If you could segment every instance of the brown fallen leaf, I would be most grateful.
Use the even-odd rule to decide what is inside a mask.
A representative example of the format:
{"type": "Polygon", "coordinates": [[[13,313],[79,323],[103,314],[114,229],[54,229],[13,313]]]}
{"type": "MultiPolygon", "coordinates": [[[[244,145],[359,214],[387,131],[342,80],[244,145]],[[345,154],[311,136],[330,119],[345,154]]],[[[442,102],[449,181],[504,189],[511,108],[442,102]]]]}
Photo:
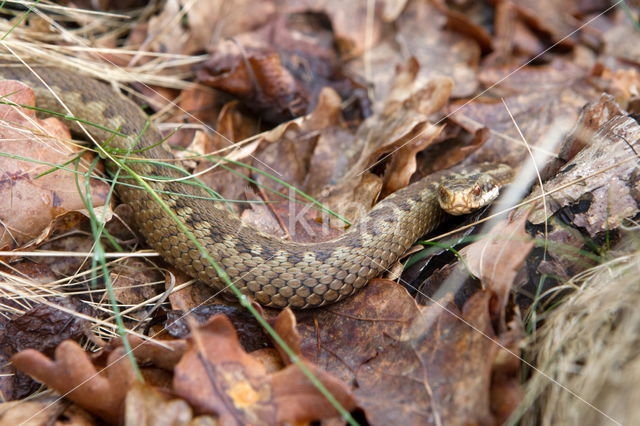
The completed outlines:
{"type": "MultiPolygon", "coordinates": [[[[16,353],[28,348],[40,351],[49,356],[53,355],[55,347],[65,339],[72,339],[77,340],[88,334],[88,325],[85,320],[46,304],[35,304],[31,309],[19,316],[10,319],[2,324],[2,333],[0,333],[0,356],[7,361],[16,353]]],[[[2,370],[6,375],[0,383],[3,396],[6,400],[25,398],[38,388],[28,376],[14,370],[11,364],[7,363],[2,370]]],[[[91,315],[93,310],[87,305],[74,298],[53,298],[48,300],[54,304],[85,315],[91,315]]],[[[9,300],[2,303],[10,304],[9,300]]]]}
{"type": "Polygon", "coordinates": [[[124,354],[123,348],[112,352],[107,363],[108,367],[100,371],[95,367],[83,349],[75,342],[66,340],[57,347],[54,361],[36,350],[28,349],[20,352],[12,357],[11,362],[18,369],[59,392],[78,405],[102,419],[112,423],[118,423],[122,418],[124,407],[124,399],[128,390],[135,379],[129,360],[124,354]]]}
{"type": "Polygon", "coordinates": [[[640,97],[640,73],[635,69],[622,69],[613,71],[605,67],[601,72],[600,76],[604,85],[604,92],[611,94],[623,110],[627,110],[636,113],[640,97]]]}
{"type": "MultiPolygon", "coordinates": [[[[353,137],[341,116],[341,99],[333,89],[327,88],[320,93],[317,107],[309,114],[294,124],[284,123],[266,134],[262,143],[265,147],[258,155],[257,167],[268,173],[275,174],[288,183],[314,196],[327,185],[342,177],[348,171],[348,163],[352,156],[349,145],[353,144],[353,137]]],[[[255,175],[258,182],[273,189],[290,195],[288,188],[275,182],[265,176],[255,175]]]]}
{"type": "Polygon", "coordinates": [[[429,1],[410,1],[396,21],[397,31],[387,35],[370,49],[366,55],[358,57],[349,65],[349,69],[356,74],[365,76],[374,86],[374,110],[378,110],[380,103],[386,100],[391,89],[395,68],[404,64],[412,57],[420,64],[420,70],[416,80],[419,85],[426,85],[431,79],[447,77],[453,80],[452,97],[464,97],[473,95],[478,86],[477,70],[480,59],[480,49],[477,41],[460,32],[453,31],[447,24],[448,18],[442,12],[441,8],[429,1]]]}
{"type": "Polygon", "coordinates": [[[447,18],[446,28],[447,28],[468,36],[475,40],[479,45],[484,55],[493,49],[493,42],[492,37],[484,24],[487,13],[496,13],[489,4],[480,2],[470,2],[462,3],[448,2],[445,0],[433,0],[433,5],[439,9],[447,18]]]}
{"type": "Polygon", "coordinates": [[[350,77],[341,69],[343,65],[338,56],[333,33],[320,16],[306,13],[285,15],[276,15],[265,25],[254,32],[241,34],[230,40],[223,40],[210,47],[211,57],[197,69],[197,81],[235,96],[242,101],[245,107],[255,112],[264,120],[270,123],[279,123],[303,115],[315,109],[319,94],[323,88],[330,87],[340,94],[342,99],[353,98],[359,102],[352,102],[345,109],[347,115],[358,117],[367,116],[369,107],[363,85],[350,77]]]}
{"type": "Polygon", "coordinates": [[[71,405],[61,399],[51,396],[34,399],[0,403],[0,424],[5,425],[38,426],[42,425],[59,426],[97,426],[98,422],[87,412],[75,405],[71,405]]]}
{"type": "Polygon", "coordinates": [[[597,99],[599,93],[588,81],[588,72],[572,63],[564,60],[554,60],[551,64],[540,66],[527,66],[505,79],[515,69],[516,65],[482,70],[481,78],[486,85],[497,84],[492,89],[492,94],[503,97],[513,117],[513,121],[501,99],[491,98],[480,98],[468,101],[458,101],[450,104],[451,120],[473,134],[483,128],[489,128],[491,133],[488,139],[483,145],[464,160],[466,164],[488,161],[506,163],[516,167],[529,156],[526,144],[518,132],[517,124],[526,141],[534,152],[546,154],[549,159],[556,154],[563,136],[571,129],[577,118],[581,109],[587,102],[597,99]]]}
{"type": "Polygon", "coordinates": [[[326,0],[319,2],[312,0],[277,0],[276,4],[280,7],[281,13],[318,13],[327,15],[335,32],[336,42],[342,54],[348,57],[361,55],[365,49],[369,49],[375,45],[380,35],[384,22],[393,22],[402,10],[407,0],[376,0],[371,4],[356,2],[343,2],[339,0],[326,0]],[[367,17],[369,7],[373,9],[373,16],[371,22],[367,17]]]}
{"type": "Polygon", "coordinates": [[[160,392],[155,388],[142,383],[136,382],[128,392],[125,401],[125,409],[124,422],[126,425],[155,426],[204,426],[209,425],[213,426],[218,425],[217,419],[210,416],[194,416],[191,408],[184,400],[173,398],[169,395],[160,392]]]}
{"type": "MultiPolygon", "coordinates": [[[[142,365],[156,367],[168,371],[172,371],[186,351],[187,344],[184,339],[176,339],[155,341],[149,340],[144,340],[136,336],[128,335],[129,344],[137,361],[142,365]]],[[[110,360],[115,356],[112,354],[123,349],[121,338],[117,338],[110,341],[108,345],[101,351],[93,355],[93,362],[98,365],[108,365],[110,360]]]]}
{"type": "Polygon", "coordinates": [[[325,199],[327,205],[344,216],[353,223],[370,209],[378,195],[374,192],[361,193],[363,188],[375,188],[376,175],[371,172],[372,168],[385,170],[382,192],[383,196],[407,185],[416,168],[416,156],[417,152],[440,141],[438,137],[443,127],[432,124],[430,117],[442,109],[448,101],[453,84],[450,78],[446,77],[432,79],[423,86],[415,80],[419,67],[415,60],[410,60],[402,67],[398,67],[391,91],[380,112],[370,117],[358,128],[352,150],[354,153],[351,168],[331,190],[325,199]],[[354,200],[360,202],[355,205],[354,200]],[[371,197],[367,199],[364,195],[371,197]]]}
{"type": "MultiPolygon", "coordinates": [[[[363,409],[370,424],[389,424],[400,417],[407,424],[490,424],[494,420],[489,396],[494,365],[498,362],[501,350],[492,339],[503,339],[494,333],[490,311],[492,292],[482,291],[472,296],[461,312],[446,298],[433,305],[420,309],[401,285],[385,280],[373,280],[367,287],[346,301],[320,311],[298,313],[299,321],[298,330],[302,337],[301,352],[310,360],[350,384],[354,389],[357,405],[363,409]]],[[[503,373],[500,385],[517,388],[518,376],[503,373]]]]}
{"type": "Polygon", "coordinates": [[[604,54],[615,58],[621,61],[635,63],[636,65],[640,63],[640,46],[635,42],[637,35],[637,22],[633,22],[622,8],[618,8],[614,17],[614,24],[601,36],[604,43],[604,54]]]}
{"type": "MultiPolygon", "coordinates": [[[[363,150],[360,158],[354,168],[370,166],[384,154],[391,153],[410,141],[423,138],[421,133],[433,126],[428,118],[439,111],[447,104],[453,85],[452,79],[445,77],[432,79],[427,84],[421,85],[416,79],[420,67],[415,60],[410,60],[398,69],[391,90],[380,113],[368,118],[359,128],[355,139],[362,140],[363,150]]],[[[424,138],[429,140],[434,137],[428,134],[424,138]]]]}
{"type": "Polygon", "coordinates": [[[165,330],[172,336],[176,338],[185,338],[191,333],[189,326],[191,319],[195,319],[198,324],[204,324],[214,315],[222,314],[226,316],[232,324],[239,337],[239,341],[243,349],[247,352],[251,352],[269,346],[270,342],[263,329],[253,316],[245,309],[241,307],[209,304],[195,307],[188,310],[188,317],[183,310],[173,310],[167,312],[166,317],[165,330]]]}
{"type": "MultiPolygon", "coordinates": [[[[0,149],[5,155],[0,158],[0,196],[4,201],[0,207],[0,249],[14,249],[34,241],[40,241],[47,236],[42,234],[53,219],[67,212],[86,208],[76,188],[76,175],[73,171],[59,170],[43,176],[38,176],[52,168],[48,164],[63,164],[78,154],[79,150],[63,141],[70,140],[69,130],[58,120],[54,118],[41,120],[36,118],[34,111],[3,104],[0,107],[0,149]],[[10,158],[10,156],[17,156],[25,159],[10,158]]],[[[5,81],[0,84],[0,95],[8,102],[31,106],[35,106],[35,96],[32,90],[21,83],[13,81],[5,81]]],[[[91,180],[92,198],[95,207],[104,205],[109,188],[107,183],[91,180]]],[[[80,164],[77,172],[84,173],[88,169],[80,164]]],[[[84,177],[79,176],[79,187],[84,187],[84,177]]]]}
{"type": "Polygon", "coordinates": [[[506,308],[516,277],[519,273],[526,259],[535,245],[535,240],[525,231],[525,224],[528,215],[525,212],[512,220],[506,219],[493,226],[489,232],[480,240],[464,248],[460,252],[461,257],[465,260],[465,265],[473,275],[479,278],[484,288],[491,290],[496,294],[497,301],[492,305],[492,311],[500,317],[500,326],[505,323],[506,308]]]}
{"type": "Polygon", "coordinates": [[[116,298],[121,303],[127,305],[133,305],[140,304],[155,296],[164,285],[164,277],[160,270],[156,267],[151,266],[143,261],[138,259],[126,259],[126,260],[110,267],[110,276],[116,298]]]}
{"type": "MultiPolygon", "coordinates": [[[[216,118],[216,132],[212,134],[197,131],[188,149],[190,156],[194,153],[206,155],[210,154],[232,160],[251,164],[254,153],[262,141],[258,139],[238,146],[236,143],[246,140],[254,135],[259,127],[257,120],[242,111],[237,100],[225,104],[216,118]]],[[[250,183],[244,178],[250,175],[249,168],[227,163],[222,168],[216,159],[200,158],[197,163],[193,173],[202,173],[217,164],[215,169],[211,170],[200,176],[203,182],[210,188],[218,193],[223,199],[230,200],[228,206],[239,212],[242,206],[234,200],[245,200],[245,193],[250,183]]]]}
{"type": "Polygon", "coordinates": [[[197,51],[206,49],[213,40],[229,38],[256,29],[272,18],[275,11],[275,6],[273,0],[234,0],[233,3],[228,3],[224,0],[198,0],[194,2],[182,0],[183,5],[189,6],[186,15],[192,40],[193,49],[197,51]]]}
{"type": "MultiPolygon", "coordinates": [[[[294,364],[272,374],[267,374],[264,366],[241,348],[236,333],[228,319],[221,315],[215,315],[204,325],[192,331],[192,336],[189,340],[189,348],[175,369],[174,388],[177,394],[191,403],[197,412],[214,414],[218,415],[222,425],[238,424],[270,424],[288,421],[294,422],[307,421],[336,416],[337,412],[324,402],[324,398],[294,364]]],[[[323,372],[308,362],[308,367],[348,411],[354,408],[352,400],[344,385],[338,380],[323,372]]]]}
{"type": "Polygon", "coordinates": [[[354,374],[358,367],[374,357],[388,342],[388,336],[401,336],[409,327],[413,318],[419,314],[419,309],[412,298],[402,286],[387,280],[374,279],[363,289],[347,300],[322,310],[296,312],[298,322],[297,329],[301,336],[301,353],[310,361],[346,382],[352,384],[354,379],[354,374]]]}
{"type": "Polygon", "coordinates": [[[602,94],[597,102],[588,103],[582,109],[572,131],[567,135],[560,148],[557,158],[553,158],[545,165],[544,169],[541,173],[544,181],[556,175],[560,168],[570,161],[583,149],[590,144],[594,135],[599,128],[612,118],[623,113],[613,97],[608,94],[602,94]]]}

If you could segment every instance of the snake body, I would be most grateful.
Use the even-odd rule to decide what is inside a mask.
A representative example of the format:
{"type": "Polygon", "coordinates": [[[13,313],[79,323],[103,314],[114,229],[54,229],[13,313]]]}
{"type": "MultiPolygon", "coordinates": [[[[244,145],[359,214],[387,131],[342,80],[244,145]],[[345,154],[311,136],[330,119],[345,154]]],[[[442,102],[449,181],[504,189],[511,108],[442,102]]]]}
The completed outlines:
{"type": "MultiPolygon", "coordinates": [[[[234,285],[263,305],[281,308],[287,306],[301,309],[321,306],[338,301],[354,293],[396,261],[418,238],[437,227],[446,215],[438,202],[439,197],[452,203],[465,204],[469,202],[432,182],[420,181],[394,193],[377,204],[363,220],[335,240],[318,243],[299,243],[283,240],[261,232],[245,224],[221,203],[208,200],[209,194],[197,186],[180,181],[159,182],[155,179],[149,182],[152,187],[227,273],[234,285]]],[[[96,80],[56,68],[36,67],[30,70],[20,65],[0,64],[0,78],[23,81],[35,90],[39,107],[72,115],[76,118],[110,129],[118,130],[122,136],[114,137],[113,133],[95,127],[84,126],[97,142],[109,141],[109,147],[136,150],[136,155],[147,158],[171,158],[171,154],[159,143],[163,137],[154,125],[149,125],[147,116],[136,104],[107,85],[96,80]]],[[[203,259],[197,247],[183,234],[169,214],[161,208],[148,192],[126,185],[118,185],[117,192],[121,200],[132,207],[136,223],[149,245],[159,252],[164,259],[189,275],[205,282],[217,289],[225,288],[214,268],[203,259]]],[[[484,196],[509,179],[512,173],[508,167],[484,164],[468,170],[465,178],[480,177],[485,182],[473,184],[471,196],[484,196]]],[[[185,176],[178,171],[154,162],[128,160],[127,165],[139,175],[173,179],[185,176]]],[[[135,184],[132,180],[125,177],[119,182],[135,184]]],[[[462,213],[462,209],[453,207],[452,213],[462,213]]]]}

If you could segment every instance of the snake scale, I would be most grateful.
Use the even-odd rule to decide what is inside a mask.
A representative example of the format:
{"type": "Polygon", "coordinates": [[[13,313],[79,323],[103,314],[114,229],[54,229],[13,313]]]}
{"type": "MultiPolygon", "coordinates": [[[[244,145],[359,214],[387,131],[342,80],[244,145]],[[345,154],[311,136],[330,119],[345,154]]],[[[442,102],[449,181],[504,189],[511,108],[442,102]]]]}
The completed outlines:
{"type": "MultiPolygon", "coordinates": [[[[221,203],[203,199],[210,196],[202,188],[183,182],[149,182],[154,190],[160,191],[164,201],[224,269],[235,285],[262,305],[281,308],[287,306],[301,309],[321,306],[338,301],[352,294],[391,265],[420,237],[440,224],[446,215],[438,202],[438,197],[452,205],[450,213],[459,214],[487,203],[497,195],[497,188],[511,178],[511,169],[503,165],[483,164],[467,170],[463,176],[453,175],[445,176],[444,180],[455,181],[461,176],[464,193],[452,182],[452,189],[423,181],[412,184],[379,202],[359,223],[334,240],[318,243],[299,243],[283,240],[261,232],[245,224],[221,203]]],[[[136,155],[146,158],[172,158],[171,154],[159,143],[163,136],[153,125],[149,125],[147,116],[135,103],[102,82],[57,68],[37,66],[30,70],[21,65],[0,64],[0,78],[22,81],[35,90],[39,107],[63,113],[119,132],[125,136],[119,137],[97,127],[84,126],[96,141],[109,141],[109,147],[136,150],[136,155]],[[69,109],[61,108],[60,101],[69,109]]],[[[147,242],[169,262],[188,274],[218,289],[224,288],[213,267],[203,260],[197,248],[178,228],[174,221],[146,191],[118,184],[117,192],[121,200],[132,207],[136,223],[147,242]]],[[[127,163],[137,174],[171,179],[185,176],[180,172],[153,162],[130,159],[127,163]]],[[[126,183],[135,183],[125,178],[120,180],[126,183]]]]}

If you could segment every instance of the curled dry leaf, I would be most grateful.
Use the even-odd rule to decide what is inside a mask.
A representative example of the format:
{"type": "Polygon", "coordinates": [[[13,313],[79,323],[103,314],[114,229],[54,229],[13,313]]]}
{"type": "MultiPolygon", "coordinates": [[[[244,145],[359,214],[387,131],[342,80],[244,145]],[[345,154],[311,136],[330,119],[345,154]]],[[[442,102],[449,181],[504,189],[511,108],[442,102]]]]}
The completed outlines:
{"type": "Polygon", "coordinates": [[[362,189],[376,187],[371,185],[377,178],[369,170],[373,167],[380,167],[378,163],[383,160],[388,162],[381,192],[385,195],[407,185],[416,168],[416,153],[438,142],[442,127],[431,124],[430,117],[445,106],[449,98],[453,84],[450,78],[445,77],[432,79],[422,87],[415,81],[419,66],[415,60],[409,60],[404,67],[399,67],[389,96],[380,112],[370,117],[359,127],[353,143],[356,155],[352,155],[354,163],[350,170],[332,190],[325,203],[354,223],[360,215],[369,210],[378,194],[374,192],[366,192],[373,198],[363,199],[362,189]],[[345,214],[345,206],[358,208],[345,214]],[[352,200],[362,201],[355,207],[352,200]]]}
{"type": "Polygon", "coordinates": [[[290,15],[277,15],[268,23],[256,31],[240,35],[231,40],[224,40],[211,47],[213,54],[198,70],[197,77],[199,82],[231,94],[241,100],[247,108],[256,112],[267,122],[278,123],[306,114],[315,108],[320,91],[326,87],[331,87],[345,99],[353,98],[359,100],[347,107],[349,114],[358,117],[368,115],[368,101],[363,87],[344,73],[336,51],[333,32],[320,15],[303,13],[290,15]]]}
{"type": "Polygon", "coordinates": [[[422,134],[426,129],[433,126],[430,122],[429,117],[443,108],[448,101],[453,85],[452,79],[445,77],[431,80],[423,86],[416,83],[416,76],[419,69],[418,63],[414,60],[409,60],[403,67],[399,67],[392,89],[380,113],[369,118],[361,125],[356,136],[363,148],[363,152],[355,168],[359,169],[370,166],[378,160],[382,155],[394,152],[408,143],[414,143],[425,146],[435,138],[433,131],[422,134]]]}
{"type": "Polygon", "coordinates": [[[108,422],[117,423],[122,419],[125,395],[135,379],[129,360],[122,349],[114,351],[109,357],[107,367],[99,372],[83,349],[75,342],[67,340],[61,343],[55,351],[55,360],[50,359],[36,350],[25,350],[13,356],[11,361],[15,367],[39,381],[54,389],[83,408],[108,422]]]}
{"type": "MultiPolygon", "coordinates": [[[[265,367],[242,349],[232,325],[225,316],[215,315],[205,325],[193,330],[187,351],[175,369],[174,386],[176,393],[191,403],[197,412],[217,414],[222,425],[241,424],[272,424],[288,421],[292,422],[307,421],[333,417],[338,413],[324,402],[324,398],[295,365],[290,365],[284,369],[268,375],[265,367]]],[[[350,395],[339,381],[318,369],[308,362],[308,367],[347,410],[354,408],[350,395]]]]}
{"type": "MultiPolygon", "coordinates": [[[[85,185],[83,176],[77,176],[73,170],[58,170],[43,176],[39,176],[56,165],[65,163],[78,154],[79,150],[63,142],[70,139],[69,131],[59,120],[52,118],[41,120],[36,118],[35,111],[2,104],[0,108],[0,152],[4,153],[0,160],[0,196],[4,201],[0,207],[0,248],[18,248],[34,240],[41,241],[47,235],[41,235],[53,219],[67,212],[81,209],[85,207],[76,187],[76,177],[81,188],[85,185]]],[[[36,102],[33,91],[21,83],[13,81],[5,81],[0,84],[0,94],[5,101],[28,106],[34,106],[36,102]]],[[[107,184],[91,180],[93,206],[104,205],[109,188],[107,184]]],[[[77,169],[80,174],[86,171],[86,167],[81,166],[77,169]]],[[[66,168],[73,169],[74,165],[70,164],[66,168]]]]}

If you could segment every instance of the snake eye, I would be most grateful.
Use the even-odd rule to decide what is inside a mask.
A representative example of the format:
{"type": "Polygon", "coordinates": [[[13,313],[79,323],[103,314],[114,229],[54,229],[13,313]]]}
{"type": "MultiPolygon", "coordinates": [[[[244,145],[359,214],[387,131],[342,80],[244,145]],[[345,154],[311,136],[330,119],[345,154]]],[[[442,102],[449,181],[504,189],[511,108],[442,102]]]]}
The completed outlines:
{"type": "Polygon", "coordinates": [[[477,197],[481,195],[482,193],[482,189],[479,185],[475,185],[471,191],[473,195],[477,197]]]}

